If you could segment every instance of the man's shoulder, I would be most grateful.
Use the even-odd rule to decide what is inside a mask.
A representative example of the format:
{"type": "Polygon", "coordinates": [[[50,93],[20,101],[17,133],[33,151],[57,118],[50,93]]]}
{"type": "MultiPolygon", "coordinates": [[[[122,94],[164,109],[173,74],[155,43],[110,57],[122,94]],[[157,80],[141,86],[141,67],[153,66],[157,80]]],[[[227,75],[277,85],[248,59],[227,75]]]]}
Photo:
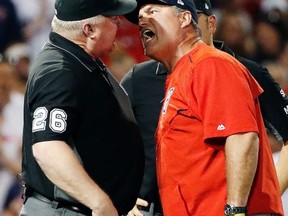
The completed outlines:
{"type": "Polygon", "coordinates": [[[242,56],[236,56],[237,60],[241,63],[251,72],[254,77],[255,74],[255,76],[260,74],[263,73],[269,73],[267,69],[267,68],[256,62],[252,60],[246,58],[242,56]]]}
{"type": "Polygon", "coordinates": [[[164,67],[161,63],[155,60],[150,60],[134,65],[133,70],[133,72],[134,74],[153,73],[153,74],[156,73],[158,68],[163,66],[164,67]]]}
{"type": "Polygon", "coordinates": [[[214,47],[209,46],[203,43],[199,45],[198,46],[194,52],[193,51],[191,52],[194,65],[196,65],[200,63],[202,63],[206,64],[208,60],[210,63],[213,62],[226,61],[235,61],[236,59],[232,56],[225,52],[214,47]]]}
{"type": "Polygon", "coordinates": [[[166,75],[167,73],[166,69],[163,64],[155,60],[151,60],[136,64],[129,70],[125,76],[133,79],[141,79],[145,77],[155,77],[158,75],[166,75]]]}

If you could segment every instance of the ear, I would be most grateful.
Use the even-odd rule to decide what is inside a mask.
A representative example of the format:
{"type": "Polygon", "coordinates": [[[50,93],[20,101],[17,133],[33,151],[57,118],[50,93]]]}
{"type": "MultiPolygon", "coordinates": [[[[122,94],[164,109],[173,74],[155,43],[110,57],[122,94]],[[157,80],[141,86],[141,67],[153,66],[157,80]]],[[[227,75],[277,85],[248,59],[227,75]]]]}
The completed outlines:
{"type": "Polygon", "coordinates": [[[190,12],[186,11],[185,10],[182,14],[181,19],[181,28],[184,28],[191,25],[192,21],[192,16],[190,12]]]}
{"type": "Polygon", "coordinates": [[[91,36],[95,34],[95,27],[93,30],[93,26],[91,24],[87,23],[85,23],[82,28],[82,30],[85,36],[88,37],[93,37],[91,36]]]}
{"type": "Polygon", "coordinates": [[[211,34],[215,34],[217,27],[217,20],[215,15],[210,15],[210,17],[209,15],[207,19],[208,23],[209,33],[211,34]]]}

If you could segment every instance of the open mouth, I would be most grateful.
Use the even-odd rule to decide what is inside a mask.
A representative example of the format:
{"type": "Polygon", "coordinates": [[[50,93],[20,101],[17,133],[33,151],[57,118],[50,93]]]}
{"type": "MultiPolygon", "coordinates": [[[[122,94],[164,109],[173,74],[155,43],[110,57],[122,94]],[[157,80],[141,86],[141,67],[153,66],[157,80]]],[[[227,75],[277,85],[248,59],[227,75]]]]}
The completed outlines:
{"type": "Polygon", "coordinates": [[[147,28],[144,32],[143,30],[142,37],[143,41],[148,42],[154,38],[155,34],[154,32],[148,29],[147,28]]]}

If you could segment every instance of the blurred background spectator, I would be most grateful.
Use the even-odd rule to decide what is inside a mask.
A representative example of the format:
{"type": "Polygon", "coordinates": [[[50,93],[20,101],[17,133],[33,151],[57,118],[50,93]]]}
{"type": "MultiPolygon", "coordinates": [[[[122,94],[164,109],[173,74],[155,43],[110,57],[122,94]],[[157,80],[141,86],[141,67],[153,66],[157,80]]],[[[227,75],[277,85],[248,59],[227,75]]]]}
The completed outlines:
{"type": "Polygon", "coordinates": [[[30,48],[30,56],[32,61],[35,58],[38,52],[39,52],[46,41],[51,28],[51,21],[54,15],[54,4],[55,0],[25,0],[25,4],[22,0],[11,0],[15,6],[18,17],[20,21],[21,27],[21,31],[25,41],[30,48]]]}
{"type": "Polygon", "coordinates": [[[104,62],[113,73],[119,82],[125,74],[133,65],[137,63],[142,62],[148,59],[145,55],[142,47],[142,43],[140,39],[139,28],[138,26],[133,24],[128,21],[123,17],[119,17],[121,18],[121,23],[118,30],[116,38],[117,39],[116,44],[117,48],[111,53],[106,57],[102,59],[104,62]]]}
{"type": "Polygon", "coordinates": [[[253,24],[251,18],[247,12],[239,9],[223,9],[220,15],[222,16],[218,20],[218,28],[216,32],[215,39],[218,40],[224,41],[233,51],[239,55],[249,57],[253,57],[255,50],[255,45],[253,37],[253,24]]]}
{"type": "Polygon", "coordinates": [[[1,95],[0,100],[1,108],[0,137],[0,163],[1,167],[0,174],[0,209],[4,211],[2,215],[18,215],[19,208],[21,205],[21,188],[16,176],[21,170],[21,145],[23,121],[23,107],[25,87],[30,63],[29,52],[29,48],[26,44],[20,43],[15,43],[8,48],[4,53],[4,58],[8,61],[2,61],[0,64],[0,83],[1,95]]]}
{"type": "MultiPolygon", "coordinates": [[[[0,215],[16,215],[19,208],[19,194],[20,190],[19,184],[15,182],[16,173],[20,171],[20,164],[21,160],[19,150],[21,146],[22,126],[22,115],[23,95],[30,65],[41,48],[46,41],[50,30],[50,23],[54,14],[54,0],[0,0],[0,215]]],[[[271,74],[287,94],[288,90],[288,0],[211,0],[217,19],[218,27],[215,39],[224,40],[228,46],[238,54],[251,59],[267,67],[271,74]]],[[[119,81],[125,74],[134,64],[142,62],[148,59],[144,56],[139,34],[139,28],[121,17],[122,23],[116,38],[116,49],[108,56],[102,60],[119,81]]],[[[288,216],[288,193],[283,198],[285,212],[288,216]]],[[[274,160],[278,161],[276,152],[274,160]]]]}
{"type": "Polygon", "coordinates": [[[287,53],[288,33],[288,0],[211,0],[218,22],[218,28],[215,37],[215,39],[223,40],[228,46],[238,54],[253,60],[267,67],[271,73],[287,94],[288,88],[288,69],[287,65],[288,59],[287,53]]]}
{"type": "Polygon", "coordinates": [[[0,54],[3,54],[4,51],[11,43],[20,41],[23,39],[21,30],[20,26],[20,22],[13,3],[9,0],[1,0],[0,3],[0,54]]]}

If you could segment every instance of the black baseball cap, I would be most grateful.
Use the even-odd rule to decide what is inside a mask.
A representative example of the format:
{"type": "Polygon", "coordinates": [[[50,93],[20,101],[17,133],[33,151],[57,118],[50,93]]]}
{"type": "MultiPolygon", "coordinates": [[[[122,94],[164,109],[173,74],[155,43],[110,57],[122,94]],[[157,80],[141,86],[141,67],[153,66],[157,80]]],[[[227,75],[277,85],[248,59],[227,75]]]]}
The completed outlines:
{"type": "Polygon", "coordinates": [[[198,23],[198,18],[195,5],[194,4],[193,0],[135,0],[137,1],[137,5],[136,9],[132,11],[132,12],[125,15],[126,19],[135,24],[138,24],[139,19],[138,18],[140,8],[144,5],[149,4],[155,4],[175,6],[184,10],[187,10],[191,12],[192,17],[194,21],[198,23]]]}
{"type": "Polygon", "coordinates": [[[203,13],[208,16],[212,15],[212,8],[210,0],[194,0],[194,3],[196,7],[197,12],[203,13]]]}
{"type": "Polygon", "coordinates": [[[99,15],[108,16],[114,16],[123,15],[130,12],[136,8],[137,4],[136,0],[55,0],[55,14],[58,19],[65,21],[73,21],[80,20],[88,18],[99,15]]]}

